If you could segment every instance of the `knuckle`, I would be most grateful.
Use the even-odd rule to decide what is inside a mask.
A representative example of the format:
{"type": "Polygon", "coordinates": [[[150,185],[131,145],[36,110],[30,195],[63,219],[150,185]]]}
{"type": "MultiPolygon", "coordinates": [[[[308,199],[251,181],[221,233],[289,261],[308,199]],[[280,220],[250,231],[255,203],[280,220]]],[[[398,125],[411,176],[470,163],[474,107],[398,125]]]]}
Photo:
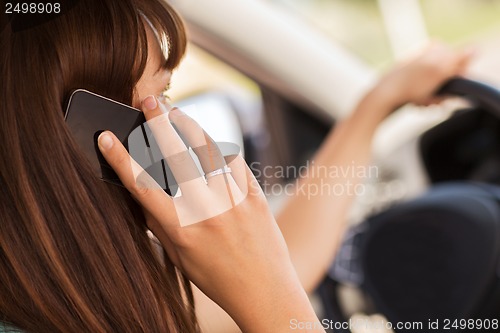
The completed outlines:
{"type": "Polygon", "coordinates": [[[185,249],[190,248],[193,244],[193,238],[191,234],[183,229],[183,227],[175,227],[177,228],[172,228],[169,233],[169,236],[176,246],[185,249]]]}
{"type": "Polygon", "coordinates": [[[119,152],[121,153],[117,153],[113,161],[114,166],[122,168],[126,167],[130,167],[130,159],[127,153],[123,152],[119,152]]]}
{"type": "MultiPolygon", "coordinates": [[[[174,122],[176,124],[183,125],[181,126],[193,127],[193,123],[192,119],[185,114],[179,115],[177,114],[174,116],[173,117],[171,112],[169,115],[169,117],[170,121],[174,122]]],[[[178,108],[173,108],[173,110],[176,109],[178,108]]]]}
{"type": "Polygon", "coordinates": [[[162,127],[167,124],[170,124],[170,121],[167,114],[161,114],[152,118],[147,121],[147,124],[153,129],[160,127],[162,127]]]}
{"type": "Polygon", "coordinates": [[[150,176],[146,171],[142,170],[135,179],[134,183],[131,187],[134,194],[143,198],[149,195],[152,191],[161,190],[161,186],[157,183],[155,179],[150,176]]]}
{"type": "Polygon", "coordinates": [[[165,158],[167,162],[170,166],[176,166],[183,165],[188,161],[192,159],[188,151],[186,150],[178,153],[167,156],[165,158]]]}
{"type": "Polygon", "coordinates": [[[209,141],[206,146],[207,152],[209,155],[210,156],[220,155],[221,153],[221,152],[218,146],[215,142],[211,141],[209,141]]]}
{"type": "Polygon", "coordinates": [[[150,193],[150,189],[148,186],[144,186],[144,185],[137,181],[136,180],[132,186],[131,185],[130,192],[136,197],[145,197],[150,193]]]}
{"type": "Polygon", "coordinates": [[[427,71],[433,71],[438,70],[441,66],[435,58],[431,56],[427,56],[422,59],[421,64],[422,68],[427,71]]]}
{"type": "Polygon", "coordinates": [[[227,165],[225,160],[218,149],[204,147],[200,150],[196,150],[196,153],[201,162],[204,168],[205,172],[210,172],[222,168],[227,165]]]}

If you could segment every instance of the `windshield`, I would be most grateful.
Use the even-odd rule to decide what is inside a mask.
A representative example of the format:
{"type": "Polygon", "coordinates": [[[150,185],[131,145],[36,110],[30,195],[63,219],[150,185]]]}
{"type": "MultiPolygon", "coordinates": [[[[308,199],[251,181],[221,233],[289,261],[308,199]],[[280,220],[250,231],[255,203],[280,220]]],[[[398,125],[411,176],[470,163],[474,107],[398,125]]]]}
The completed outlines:
{"type": "Polygon", "coordinates": [[[371,65],[378,68],[384,67],[413,46],[427,39],[437,39],[456,46],[471,45],[494,50],[500,53],[500,47],[495,47],[500,37],[500,0],[335,0],[268,0],[272,3],[294,14],[299,16],[336,41],[340,43],[371,65]]]}

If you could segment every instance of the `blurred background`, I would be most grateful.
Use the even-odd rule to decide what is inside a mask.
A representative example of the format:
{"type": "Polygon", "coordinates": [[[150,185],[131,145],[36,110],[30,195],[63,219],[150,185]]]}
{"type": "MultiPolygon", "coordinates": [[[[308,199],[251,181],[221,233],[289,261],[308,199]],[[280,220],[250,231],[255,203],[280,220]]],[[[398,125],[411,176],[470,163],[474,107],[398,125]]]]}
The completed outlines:
{"type": "MultiPolygon", "coordinates": [[[[458,47],[472,47],[478,50],[479,63],[486,63],[481,68],[490,68],[479,72],[494,82],[500,82],[500,75],[491,72],[500,73],[500,64],[496,60],[500,54],[500,0],[266,0],[276,8],[303,21],[331,40],[340,44],[377,71],[385,70],[407,48],[426,39],[437,39],[458,47]],[[405,28],[401,31],[401,23],[406,21],[405,28]],[[491,65],[499,70],[491,71],[491,65]]],[[[196,47],[192,46],[177,76],[171,92],[171,97],[175,100],[189,96],[203,90],[208,90],[227,85],[244,86],[251,90],[255,87],[238,73],[196,47]]]]}
{"type": "MultiPolygon", "coordinates": [[[[493,85],[500,85],[500,0],[195,0],[170,0],[187,22],[191,42],[185,59],[173,77],[169,94],[174,104],[185,107],[217,140],[234,142],[243,147],[247,161],[256,173],[266,165],[274,166],[301,165],[314,153],[332,126],[352,110],[360,98],[384,70],[429,40],[441,40],[457,48],[473,48],[477,54],[471,65],[470,76],[493,85]]],[[[416,151],[418,137],[425,131],[448,118],[456,106],[434,107],[432,112],[421,112],[420,108],[408,106],[386,121],[381,127],[374,143],[374,163],[379,164],[381,172],[379,179],[373,180],[374,189],[365,200],[358,219],[372,211],[425,191],[428,182],[416,151]]],[[[267,191],[268,197],[275,210],[279,209],[283,194],[267,191]]],[[[266,179],[269,186],[292,179],[266,179]]]]}
{"type": "Polygon", "coordinates": [[[413,1],[377,0],[276,0],[275,3],[301,16],[311,24],[334,40],[339,42],[374,67],[382,69],[395,59],[394,51],[398,51],[407,47],[419,39],[431,38],[441,40],[455,46],[468,46],[498,44],[500,24],[500,1],[494,0],[417,0],[413,1]]]}
{"type": "MultiPolygon", "coordinates": [[[[198,121],[217,142],[235,142],[242,147],[247,162],[260,182],[273,210],[278,212],[287,195],[279,185],[293,181],[293,175],[275,176],[262,174],[265,167],[302,166],[312,157],[329,131],[352,110],[363,95],[394,62],[407,56],[428,41],[436,39],[458,48],[472,48],[477,52],[467,76],[500,88],[500,0],[169,0],[185,19],[189,30],[190,42],[187,55],[180,67],[174,74],[169,94],[173,104],[180,106],[198,121]]],[[[464,107],[464,101],[453,100],[442,105],[425,108],[408,105],[392,115],[380,126],[373,144],[373,163],[379,171],[374,179],[367,179],[365,195],[358,197],[352,209],[350,223],[355,225],[373,214],[415,197],[427,190],[432,184],[423,164],[420,140],[426,132],[449,119],[459,109],[464,107]]],[[[348,286],[339,289],[345,313],[358,316],[369,302],[363,299],[355,289],[348,286]]],[[[473,152],[486,151],[496,155],[500,148],[499,119],[485,122],[492,127],[491,140],[485,140],[479,127],[479,148],[474,145],[473,152]]]]}

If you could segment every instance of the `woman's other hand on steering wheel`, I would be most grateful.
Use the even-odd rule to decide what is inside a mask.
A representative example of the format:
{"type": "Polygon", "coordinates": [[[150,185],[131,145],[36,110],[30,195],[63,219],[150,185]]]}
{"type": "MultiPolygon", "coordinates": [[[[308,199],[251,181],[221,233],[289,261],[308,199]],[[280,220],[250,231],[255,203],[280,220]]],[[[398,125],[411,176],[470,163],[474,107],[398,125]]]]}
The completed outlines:
{"type": "Polygon", "coordinates": [[[471,59],[474,53],[471,49],[457,51],[439,42],[431,42],[422,49],[417,52],[407,59],[398,64],[381,78],[377,86],[374,91],[385,98],[391,109],[393,110],[407,103],[413,103],[419,105],[428,105],[440,101],[440,98],[435,95],[439,88],[448,80],[456,76],[460,76],[464,74],[471,59]]]}

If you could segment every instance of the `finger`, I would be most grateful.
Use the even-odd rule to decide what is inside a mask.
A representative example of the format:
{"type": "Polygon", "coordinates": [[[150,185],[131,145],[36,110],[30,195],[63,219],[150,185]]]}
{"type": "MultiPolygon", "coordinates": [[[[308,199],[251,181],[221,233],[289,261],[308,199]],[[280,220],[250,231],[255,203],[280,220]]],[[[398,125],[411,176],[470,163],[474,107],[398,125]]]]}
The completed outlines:
{"type": "Polygon", "coordinates": [[[234,155],[226,156],[226,160],[232,171],[232,176],[235,181],[242,192],[249,195],[263,195],[262,188],[244,159],[241,154],[236,154],[234,155]]]}
{"type": "Polygon", "coordinates": [[[247,194],[248,192],[248,182],[246,168],[246,162],[240,154],[232,155],[225,157],[227,164],[231,169],[231,173],[232,177],[242,193],[247,194]]]}
{"type": "Polygon", "coordinates": [[[421,102],[422,103],[417,103],[417,105],[422,106],[427,106],[425,107],[438,105],[440,104],[448,98],[449,97],[443,96],[433,96],[435,97],[431,97],[431,98],[421,102]]]}
{"type": "Polygon", "coordinates": [[[198,156],[201,165],[205,173],[211,172],[217,169],[224,167],[226,164],[221,152],[214,140],[206,133],[196,121],[177,108],[173,108],[169,115],[170,119],[188,142],[198,156]]]}
{"type": "Polygon", "coordinates": [[[143,109],[146,120],[147,131],[151,131],[161,153],[171,170],[173,175],[183,194],[184,195],[203,195],[203,192],[207,187],[203,178],[199,171],[186,146],[170,122],[165,106],[158,102],[154,96],[150,96],[143,101],[143,109]]]}
{"type": "Polygon", "coordinates": [[[457,51],[443,45],[442,44],[441,49],[437,54],[439,58],[434,60],[439,62],[437,63],[442,63],[444,67],[448,69],[449,75],[454,76],[462,75],[464,73],[475,54],[475,50],[473,48],[465,49],[461,51],[457,51]]]}
{"type": "Polygon", "coordinates": [[[246,183],[248,196],[259,196],[263,198],[265,198],[264,194],[260,185],[251,170],[241,156],[239,157],[240,161],[238,163],[242,162],[243,166],[242,167],[245,173],[246,183]]]}
{"type": "Polygon", "coordinates": [[[246,195],[246,187],[244,193],[240,188],[232,177],[232,169],[227,173],[226,162],[222,153],[217,144],[201,127],[196,121],[177,108],[173,108],[169,113],[169,117],[181,134],[186,140],[196,154],[205,173],[208,186],[220,199],[220,204],[229,207],[233,207],[243,200],[246,195]]]}
{"type": "Polygon", "coordinates": [[[468,48],[464,50],[463,50],[457,65],[457,73],[460,75],[464,75],[466,72],[472,60],[476,55],[477,53],[477,49],[475,48],[468,48]]]}
{"type": "Polygon", "coordinates": [[[179,225],[173,200],[163,190],[142,168],[135,160],[131,158],[125,148],[112,132],[106,131],[101,133],[98,139],[98,145],[101,152],[108,163],[116,173],[120,179],[122,183],[142,206],[146,210],[156,219],[162,223],[167,228],[174,227],[178,227],[179,225]]]}
{"type": "MultiPolygon", "coordinates": [[[[169,118],[175,125],[183,137],[187,140],[188,144],[192,147],[200,162],[200,164],[205,174],[209,174],[217,170],[222,169],[226,166],[226,162],[217,144],[201,127],[196,121],[177,108],[173,108],[169,114],[169,118]]],[[[206,177],[209,187],[218,186],[222,184],[227,183],[229,176],[226,172],[219,175],[210,177],[206,177]]]]}

